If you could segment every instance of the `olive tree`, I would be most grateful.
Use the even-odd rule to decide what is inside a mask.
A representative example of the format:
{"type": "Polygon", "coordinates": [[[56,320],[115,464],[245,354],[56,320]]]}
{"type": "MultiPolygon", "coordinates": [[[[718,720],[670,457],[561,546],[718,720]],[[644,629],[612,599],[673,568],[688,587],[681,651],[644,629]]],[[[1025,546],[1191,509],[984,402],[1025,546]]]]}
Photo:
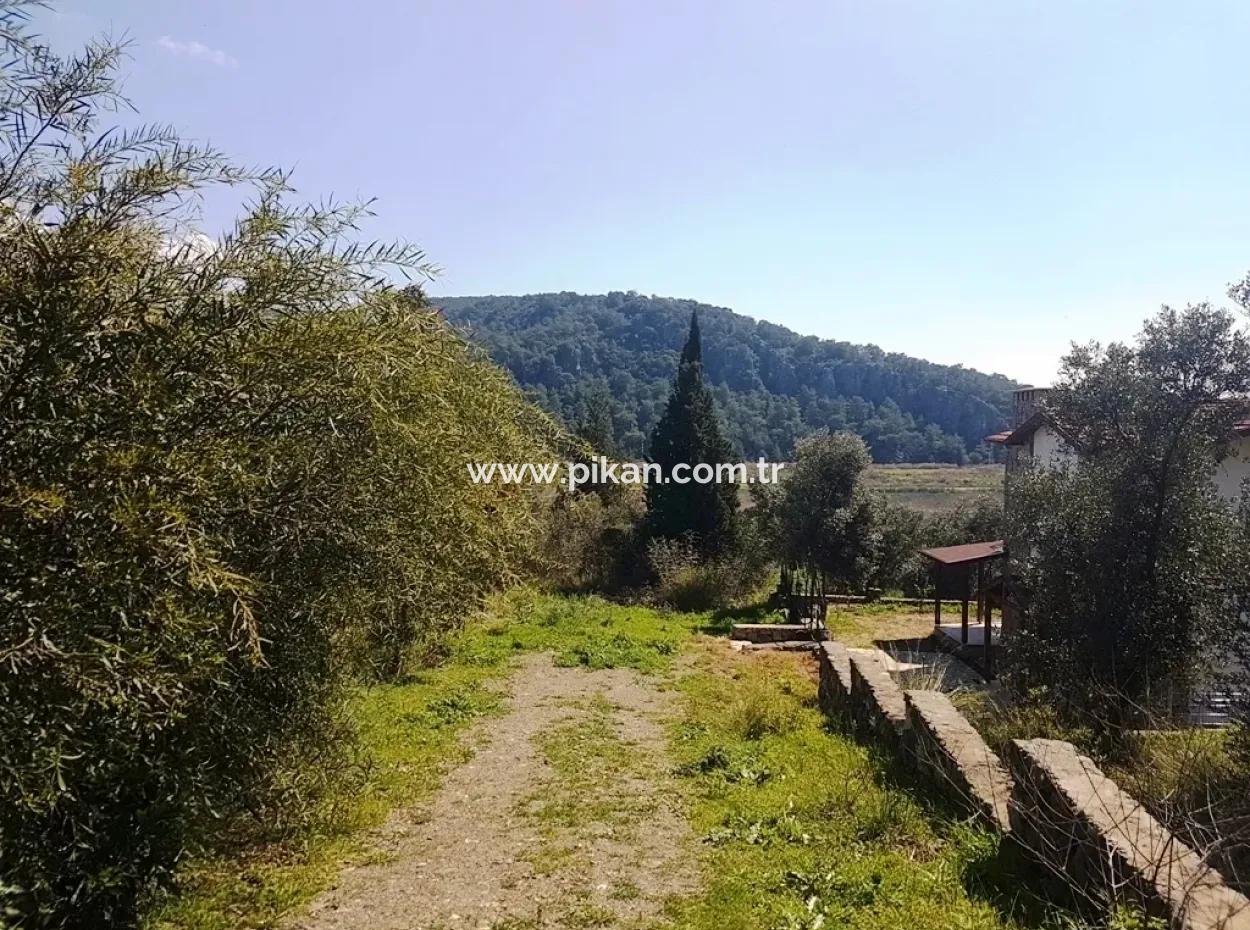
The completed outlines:
{"type": "Polygon", "coordinates": [[[1146,322],[1134,345],[1076,346],[1064,360],[1059,382],[1045,400],[1048,420],[1075,455],[1058,467],[1037,466],[1010,482],[1008,521],[1016,594],[1022,609],[1022,629],[1013,641],[1008,670],[1023,686],[1044,687],[1064,705],[1124,721],[1144,704],[1165,705],[1191,691],[1236,620],[1227,587],[1237,555],[1235,507],[1218,495],[1212,479],[1233,435],[1234,424],[1246,415],[1245,399],[1250,391],[1250,343],[1232,313],[1201,303],[1179,311],[1168,307],[1146,322]]]}
{"type": "Polygon", "coordinates": [[[853,433],[820,431],[798,441],[795,461],[780,486],[757,486],[757,506],[770,543],[783,566],[803,572],[822,589],[860,589],[874,572],[879,545],[875,516],[878,505],[862,485],[861,478],[872,458],[864,441],[853,433]]]}

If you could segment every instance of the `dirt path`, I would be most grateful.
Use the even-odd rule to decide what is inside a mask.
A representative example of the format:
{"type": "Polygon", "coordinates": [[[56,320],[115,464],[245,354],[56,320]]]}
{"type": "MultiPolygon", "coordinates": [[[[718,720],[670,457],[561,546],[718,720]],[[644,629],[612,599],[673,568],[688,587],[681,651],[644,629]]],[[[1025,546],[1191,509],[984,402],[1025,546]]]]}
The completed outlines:
{"type": "Polygon", "coordinates": [[[292,925],[300,930],[395,930],[399,928],[568,927],[643,925],[660,915],[665,899],[697,888],[692,839],[671,786],[671,766],[665,757],[663,725],[669,698],[654,682],[629,670],[590,671],[554,667],[548,655],[528,657],[511,679],[511,696],[506,712],[475,727],[468,737],[476,752],[471,760],[448,774],[441,789],[425,808],[397,812],[379,833],[375,861],[344,871],[335,887],[315,901],[308,915],[292,925]]]}

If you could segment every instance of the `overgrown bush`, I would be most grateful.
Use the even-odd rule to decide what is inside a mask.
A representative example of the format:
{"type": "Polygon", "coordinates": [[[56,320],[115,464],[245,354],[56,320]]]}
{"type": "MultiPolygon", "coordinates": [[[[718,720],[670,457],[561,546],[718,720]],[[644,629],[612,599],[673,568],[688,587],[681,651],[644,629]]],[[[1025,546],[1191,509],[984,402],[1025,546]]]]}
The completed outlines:
{"type": "Polygon", "coordinates": [[[355,207],[292,207],[284,174],[244,170],[158,126],[108,132],[97,119],[120,99],[113,77],[122,49],[99,42],[74,59],[60,59],[25,35],[21,3],[0,8],[7,60],[0,74],[0,730],[0,904],[25,926],[118,927],[133,919],[139,896],[169,871],[181,852],[246,817],[278,827],[305,808],[347,740],[339,701],[349,673],[395,673],[413,645],[457,623],[478,598],[516,572],[539,527],[538,503],[524,487],[470,483],[465,459],[522,460],[544,453],[560,433],[416,298],[391,292],[380,275],[387,265],[428,273],[413,247],[354,245],[355,207]],[[231,231],[214,240],[190,232],[200,190],[244,184],[255,197],[231,231]]]}
{"type": "Polygon", "coordinates": [[[554,589],[564,591],[595,591],[612,593],[630,585],[641,572],[632,563],[631,555],[639,548],[638,538],[645,509],[645,500],[641,486],[608,484],[596,487],[593,491],[553,491],[552,505],[548,511],[540,554],[539,575],[554,589]]]}
{"type": "Polygon", "coordinates": [[[744,527],[733,550],[711,559],[702,556],[694,544],[686,539],[652,539],[647,546],[647,556],[655,582],[649,596],[652,601],[678,610],[697,611],[729,606],[742,599],[758,592],[767,577],[769,565],[748,542],[750,532],[744,527]]]}

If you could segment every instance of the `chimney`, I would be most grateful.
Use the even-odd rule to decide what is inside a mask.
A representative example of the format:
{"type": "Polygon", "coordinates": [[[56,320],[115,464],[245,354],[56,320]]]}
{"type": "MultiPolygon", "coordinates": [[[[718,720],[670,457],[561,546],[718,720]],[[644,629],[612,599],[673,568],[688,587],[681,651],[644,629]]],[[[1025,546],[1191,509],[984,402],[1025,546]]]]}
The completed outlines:
{"type": "Polygon", "coordinates": [[[1033,387],[1029,386],[1013,391],[1013,413],[1011,425],[1012,429],[1018,428],[1038,410],[1044,398],[1050,390],[1048,387],[1033,387]]]}

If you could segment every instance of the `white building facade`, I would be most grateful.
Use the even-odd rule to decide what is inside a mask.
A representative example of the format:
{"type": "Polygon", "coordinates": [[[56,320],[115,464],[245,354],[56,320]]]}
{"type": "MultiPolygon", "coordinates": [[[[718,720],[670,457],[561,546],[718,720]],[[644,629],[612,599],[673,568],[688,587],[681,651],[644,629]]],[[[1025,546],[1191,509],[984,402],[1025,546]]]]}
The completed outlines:
{"type": "MultiPolygon", "coordinates": [[[[1046,388],[1028,388],[1015,392],[1015,415],[1013,429],[988,437],[987,441],[1005,447],[1007,475],[1032,463],[1040,463],[1048,467],[1061,466],[1076,459],[1079,454],[1064,438],[1040,407],[1046,392],[1046,388]]],[[[1250,490],[1250,417],[1236,424],[1227,453],[1212,475],[1212,480],[1219,495],[1232,503],[1240,500],[1244,490],[1250,490]]],[[[1191,695],[1188,717],[1192,724],[1220,726],[1228,722],[1229,694],[1205,689],[1191,695]]],[[[1214,676],[1241,671],[1240,667],[1225,656],[1211,656],[1210,671],[1214,676]]],[[[1009,611],[1004,614],[1005,631],[1015,623],[1008,621],[1009,611]]]]}
{"type": "MultiPolygon", "coordinates": [[[[1013,429],[986,438],[988,442],[1003,446],[1007,450],[1006,465],[1009,474],[1029,463],[1036,462],[1048,467],[1059,466],[1076,458],[1078,454],[1066,441],[1041,410],[1041,404],[1048,388],[1026,388],[1015,392],[1013,429]]],[[[1250,418],[1237,424],[1226,455],[1217,467],[1212,478],[1219,495],[1231,501],[1239,500],[1250,479],[1250,418]]]]}

